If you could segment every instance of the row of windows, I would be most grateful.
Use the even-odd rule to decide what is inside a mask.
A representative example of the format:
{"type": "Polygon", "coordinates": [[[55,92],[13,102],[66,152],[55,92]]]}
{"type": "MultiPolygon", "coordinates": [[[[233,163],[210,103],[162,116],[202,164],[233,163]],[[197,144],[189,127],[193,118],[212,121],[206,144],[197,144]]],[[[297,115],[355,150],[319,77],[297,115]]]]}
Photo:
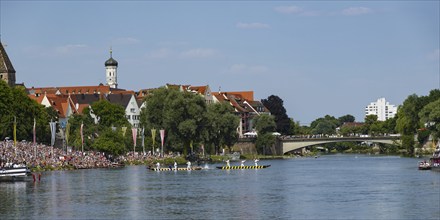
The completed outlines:
{"type": "Polygon", "coordinates": [[[131,118],[131,115],[126,115],[126,117],[129,121],[131,119],[135,120],[139,120],[140,118],[140,116],[138,115],[133,115],[131,118]]]}

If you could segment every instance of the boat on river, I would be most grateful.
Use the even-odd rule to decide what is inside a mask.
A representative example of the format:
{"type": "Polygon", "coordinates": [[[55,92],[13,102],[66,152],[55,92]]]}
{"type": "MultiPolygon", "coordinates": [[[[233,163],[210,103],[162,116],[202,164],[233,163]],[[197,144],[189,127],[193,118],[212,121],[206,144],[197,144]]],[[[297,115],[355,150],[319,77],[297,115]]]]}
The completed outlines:
{"type": "Polygon", "coordinates": [[[431,168],[431,170],[438,171],[440,171],[440,144],[439,144],[433,154],[429,161],[431,168]]]}
{"type": "Polygon", "coordinates": [[[256,166],[219,166],[215,167],[218,169],[227,170],[246,169],[262,169],[270,167],[272,165],[258,165],[256,166]]]}
{"type": "Polygon", "coordinates": [[[153,167],[147,167],[147,169],[154,171],[185,171],[198,170],[202,170],[202,167],[193,167],[189,168],[185,167],[172,168],[166,167],[161,168],[153,167]]]}
{"type": "Polygon", "coordinates": [[[31,174],[31,172],[29,168],[24,165],[20,165],[14,164],[15,165],[11,165],[5,166],[0,168],[0,182],[4,182],[9,181],[9,182],[30,180],[31,174]]]}
{"type": "Polygon", "coordinates": [[[425,161],[421,161],[420,163],[419,161],[418,168],[420,170],[430,170],[431,168],[431,167],[430,163],[425,161]]]}

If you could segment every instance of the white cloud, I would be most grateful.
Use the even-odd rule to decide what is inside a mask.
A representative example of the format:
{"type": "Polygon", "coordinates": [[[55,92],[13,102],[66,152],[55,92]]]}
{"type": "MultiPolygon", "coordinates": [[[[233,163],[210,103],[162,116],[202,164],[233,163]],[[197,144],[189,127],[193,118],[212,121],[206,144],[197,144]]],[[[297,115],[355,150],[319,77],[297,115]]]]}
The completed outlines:
{"type": "Polygon", "coordinates": [[[279,13],[286,14],[299,14],[303,12],[304,11],[301,7],[295,6],[278,6],[277,8],[276,6],[274,10],[279,13]]]}
{"type": "Polygon", "coordinates": [[[440,49],[437,49],[427,55],[427,57],[429,60],[440,61],[440,49]]]}
{"type": "Polygon", "coordinates": [[[247,29],[263,29],[271,27],[267,24],[255,22],[256,23],[246,23],[240,22],[236,24],[237,29],[238,28],[247,29]]]}
{"type": "Polygon", "coordinates": [[[132,37],[120,37],[122,38],[117,38],[113,40],[113,43],[116,44],[123,44],[121,45],[130,44],[136,44],[140,42],[141,41],[137,39],[132,37]]]}
{"type": "Polygon", "coordinates": [[[147,53],[147,58],[159,59],[171,57],[174,53],[174,51],[170,49],[166,48],[159,48],[161,49],[154,50],[147,53]]]}
{"type": "Polygon", "coordinates": [[[368,14],[372,13],[373,11],[372,9],[365,7],[351,7],[342,10],[342,14],[348,16],[352,16],[368,14]]]}
{"type": "Polygon", "coordinates": [[[268,72],[269,69],[265,66],[261,65],[254,65],[238,64],[234,64],[230,66],[229,70],[231,73],[238,74],[256,74],[268,72]]]}
{"type": "Polygon", "coordinates": [[[185,58],[206,58],[214,56],[216,53],[216,51],[212,49],[206,48],[194,48],[196,49],[191,49],[180,53],[180,57],[185,58]]]}
{"type": "Polygon", "coordinates": [[[83,44],[69,44],[67,45],[59,46],[55,48],[55,51],[60,54],[66,54],[70,53],[79,49],[86,48],[87,46],[83,44]]]}

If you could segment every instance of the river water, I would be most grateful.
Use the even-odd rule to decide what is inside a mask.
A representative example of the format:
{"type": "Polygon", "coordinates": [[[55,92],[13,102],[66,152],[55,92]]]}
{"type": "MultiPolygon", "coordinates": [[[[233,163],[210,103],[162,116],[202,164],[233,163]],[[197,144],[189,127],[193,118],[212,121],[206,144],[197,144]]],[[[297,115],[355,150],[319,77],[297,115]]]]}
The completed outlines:
{"type": "Polygon", "coordinates": [[[417,159],[388,156],[344,155],[330,155],[317,158],[309,158],[260,161],[260,165],[271,164],[270,168],[258,170],[222,170],[214,169],[216,164],[210,164],[206,170],[194,171],[170,171],[156,172],[146,170],[145,166],[129,166],[118,169],[101,169],[43,172],[41,182],[0,183],[0,219],[440,219],[440,172],[417,170],[417,159]]]}

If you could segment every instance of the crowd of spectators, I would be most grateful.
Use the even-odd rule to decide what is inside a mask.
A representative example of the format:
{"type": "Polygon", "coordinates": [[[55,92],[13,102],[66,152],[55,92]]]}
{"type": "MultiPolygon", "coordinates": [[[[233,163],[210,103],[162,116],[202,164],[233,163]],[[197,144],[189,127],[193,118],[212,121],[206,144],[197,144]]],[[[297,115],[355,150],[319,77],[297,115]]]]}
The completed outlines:
{"type": "MultiPolygon", "coordinates": [[[[71,169],[105,168],[106,168],[121,164],[135,164],[151,162],[159,157],[150,153],[137,153],[130,152],[124,155],[119,156],[115,158],[102,152],[90,151],[63,150],[55,147],[39,144],[34,145],[32,142],[23,141],[17,142],[15,147],[11,140],[7,140],[3,141],[0,141],[0,168],[8,164],[22,164],[32,168],[44,170],[71,169]]],[[[163,155],[166,157],[170,157],[172,155],[163,155]]]]}

